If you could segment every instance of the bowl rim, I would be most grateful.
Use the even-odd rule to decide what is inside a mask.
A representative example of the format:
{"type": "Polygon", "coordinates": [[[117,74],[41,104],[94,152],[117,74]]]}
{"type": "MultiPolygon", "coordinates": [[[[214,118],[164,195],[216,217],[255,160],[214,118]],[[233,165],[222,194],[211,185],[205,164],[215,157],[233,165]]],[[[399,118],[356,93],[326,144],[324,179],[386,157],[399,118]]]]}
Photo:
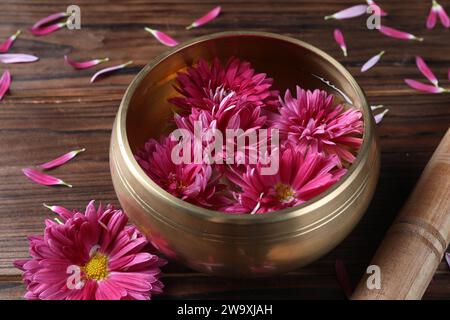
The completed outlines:
{"type": "Polygon", "coordinates": [[[338,193],[356,172],[365,155],[369,152],[369,143],[373,140],[374,130],[374,121],[368,105],[365,93],[347,69],[331,56],[320,49],[301,40],[288,36],[267,32],[240,30],[242,31],[229,31],[215,33],[195,38],[184,42],[171,49],[166,51],[154,58],[135,76],[125,92],[118,109],[116,121],[119,152],[122,154],[124,161],[133,177],[138,181],[150,192],[155,193],[169,205],[182,209],[186,213],[213,222],[229,224],[262,224],[286,221],[309,213],[331,200],[334,194],[338,193]],[[130,102],[137,88],[148,73],[156,66],[170,56],[191,46],[210,40],[236,36],[263,37],[289,42],[311,51],[332,64],[345,79],[362,101],[361,109],[363,114],[364,131],[362,144],[355,160],[346,173],[341,179],[326,191],[300,205],[262,214],[231,214],[205,208],[190,203],[174,196],[155,183],[143,170],[135,159],[128,140],[126,124],[127,115],[130,102]]]}

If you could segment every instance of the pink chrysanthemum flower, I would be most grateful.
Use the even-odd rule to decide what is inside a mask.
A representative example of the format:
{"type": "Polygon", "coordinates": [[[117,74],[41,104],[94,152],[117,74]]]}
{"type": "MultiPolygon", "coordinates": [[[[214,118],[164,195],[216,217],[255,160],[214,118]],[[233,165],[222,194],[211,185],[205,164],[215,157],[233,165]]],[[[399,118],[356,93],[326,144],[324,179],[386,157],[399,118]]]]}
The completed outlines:
{"type": "Polygon", "coordinates": [[[212,105],[207,110],[199,108],[193,108],[188,115],[175,114],[175,122],[178,128],[183,128],[194,132],[194,124],[196,121],[200,121],[203,129],[213,128],[220,130],[223,135],[225,135],[227,129],[241,129],[245,131],[250,130],[255,130],[261,128],[266,122],[267,117],[262,115],[261,107],[251,107],[241,99],[235,97],[236,93],[231,93],[225,97],[217,104],[207,101],[204,103],[207,105],[212,105]]]}
{"type": "Polygon", "coordinates": [[[23,277],[27,290],[25,298],[30,299],[55,300],[93,300],[150,299],[152,295],[162,292],[163,284],[159,281],[160,267],[167,263],[162,259],[144,250],[148,243],[145,237],[132,225],[127,225],[128,217],[120,210],[115,209],[110,205],[96,209],[92,200],[87,207],[85,213],[70,211],[61,207],[55,210],[65,222],[47,220],[44,235],[29,237],[31,259],[14,262],[15,266],[24,271],[23,277]]]}
{"type": "MultiPolygon", "coordinates": [[[[159,142],[155,139],[151,139],[147,141],[143,149],[137,152],[136,159],[148,176],[161,187],[168,192],[177,197],[188,202],[205,207],[213,208],[224,203],[225,199],[220,195],[220,191],[224,189],[225,186],[219,182],[220,176],[214,173],[211,166],[204,163],[198,164],[194,163],[193,152],[189,163],[183,163],[176,164],[172,157],[172,151],[179,141],[173,141],[171,136],[161,138],[159,142]]],[[[195,144],[192,140],[191,147],[195,144]]]]}
{"type": "Polygon", "coordinates": [[[273,80],[269,78],[263,73],[256,73],[249,63],[236,58],[230,58],[224,68],[216,57],[210,66],[204,59],[200,59],[195,66],[188,68],[187,73],[178,73],[176,90],[183,96],[170,99],[170,102],[177,106],[181,109],[181,113],[190,113],[192,108],[198,108],[211,111],[212,107],[221,103],[221,101],[232,93],[240,100],[253,107],[274,108],[278,106],[278,92],[271,89],[273,80]]]}
{"type": "Polygon", "coordinates": [[[280,153],[279,171],[273,175],[263,175],[261,170],[263,166],[259,164],[252,166],[248,166],[246,172],[242,175],[229,176],[230,180],[240,187],[241,191],[234,194],[237,203],[224,208],[224,211],[230,213],[242,213],[259,214],[278,210],[299,205],[311,199],[326,190],[339,180],[345,174],[346,169],[338,168],[339,161],[336,155],[325,156],[321,153],[310,150],[306,153],[298,148],[287,146],[280,153]]]}
{"type": "Polygon", "coordinates": [[[280,137],[288,140],[292,145],[297,146],[304,151],[310,148],[312,152],[324,152],[329,155],[335,154],[342,160],[351,163],[354,161],[356,152],[359,148],[362,142],[363,127],[362,114],[359,110],[352,108],[345,110],[343,104],[333,105],[333,96],[324,91],[319,90],[309,91],[304,90],[297,86],[297,98],[293,97],[288,89],[285,94],[284,101],[281,101],[280,114],[274,117],[272,126],[279,129],[280,137]]]}

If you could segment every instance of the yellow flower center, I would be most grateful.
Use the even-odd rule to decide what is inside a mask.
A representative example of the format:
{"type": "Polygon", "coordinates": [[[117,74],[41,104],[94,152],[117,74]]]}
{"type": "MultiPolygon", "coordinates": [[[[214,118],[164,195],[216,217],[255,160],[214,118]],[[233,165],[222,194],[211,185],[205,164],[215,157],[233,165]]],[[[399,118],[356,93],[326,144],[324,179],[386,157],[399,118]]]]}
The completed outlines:
{"type": "Polygon", "coordinates": [[[99,281],[105,279],[108,275],[108,257],[105,255],[101,253],[97,252],[91,258],[85,265],[82,269],[89,280],[95,280],[99,281]]]}
{"type": "Polygon", "coordinates": [[[275,186],[275,190],[277,195],[278,200],[281,202],[288,202],[292,200],[295,194],[295,191],[289,185],[281,183],[277,183],[275,186]]]}

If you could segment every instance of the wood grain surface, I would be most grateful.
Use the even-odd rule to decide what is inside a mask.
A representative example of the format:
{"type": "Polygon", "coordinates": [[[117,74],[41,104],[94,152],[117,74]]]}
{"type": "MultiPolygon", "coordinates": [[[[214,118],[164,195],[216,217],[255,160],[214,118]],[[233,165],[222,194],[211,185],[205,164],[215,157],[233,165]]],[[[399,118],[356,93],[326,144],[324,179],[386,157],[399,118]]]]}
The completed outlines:
{"type": "MultiPolygon", "coordinates": [[[[378,129],[382,150],[381,176],[374,199],[360,224],[338,247],[315,263],[285,275],[269,279],[249,280],[230,280],[199,274],[173,262],[164,269],[165,293],[159,298],[208,298],[345,299],[336,279],[334,269],[335,259],[345,261],[351,279],[356,284],[390,224],[411,191],[425,165],[450,124],[450,94],[432,95],[413,91],[404,84],[403,78],[423,79],[414,63],[414,55],[422,55],[445,86],[450,87],[447,74],[450,63],[450,31],[439,25],[433,30],[427,30],[424,23],[432,1],[412,0],[407,2],[398,0],[377,1],[391,15],[381,20],[384,24],[425,37],[423,43],[391,39],[366,28],[364,17],[343,21],[324,21],[323,16],[358,3],[358,1],[251,1],[230,0],[221,2],[223,12],[218,19],[202,28],[186,31],[184,27],[219,3],[215,1],[75,0],[1,0],[0,5],[0,39],[5,39],[19,28],[24,31],[10,52],[27,53],[41,57],[38,62],[30,64],[0,65],[0,72],[9,69],[14,79],[10,91],[0,103],[0,299],[18,299],[24,295],[20,272],[12,266],[13,260],[28,257],[26,235],[42,234],[44,218],[52,216],[41,203],[59,204],[69,208],[82,209],[90,199],[117,204],[109,173],[108,152],[111,126],[123,93],[135,74],[154,57],[167,49],[143,30],[146,25],[159,29],[182,41],[214,32],[246,29],[280,33],[302,39],[333,55],[353,74],[366,93],[370,104],[383,104],[391,109],[378,129]],[[24,167],[44,162],[70,150],[83,147],[88,149],[74,161],[53,171],[55,175],[74,185],[72,189],[39,186],[26,179],[20,170],[24,167]],[[26,31],[35,21],[52,13],[65,10],[72,3],[81,7],[81,30],[60,30],[44,37],[36,37],[26,31]],[[95,69],[74,70],[65,64],[63,58],[66,53],[75,59],[110,57],[110,65],[135,60],[132,66],[93,84],[88,82],[95,69]],[[333,39],[333,30],[338,26],[346,37],[350,57],[344,58],[333,39]],[[381,62],[366,74],[359,71],[363,63],[381,50],[387,51],[381,62]]],[[[424,297],[428,299],[450,299],[450,270],[442,261],[424,297]]],[[[440,0],[441,4],[450,12],[450,0],[440,0]]]]}

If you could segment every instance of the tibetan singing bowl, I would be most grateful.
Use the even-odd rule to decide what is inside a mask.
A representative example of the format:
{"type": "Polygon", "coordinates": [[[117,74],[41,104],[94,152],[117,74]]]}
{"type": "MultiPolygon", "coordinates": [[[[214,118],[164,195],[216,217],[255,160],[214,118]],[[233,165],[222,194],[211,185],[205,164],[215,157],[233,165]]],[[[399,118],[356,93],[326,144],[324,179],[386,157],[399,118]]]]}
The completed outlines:
{"type": "Polygon", "coordinates": [[[286,272],[310,263],[329,251],[345,238],[359,221],[372,198],[379,174],[379,151],[374,128],[374,121],[363,92],[355,80],[344,67],[331,57],[320,50],[306,43],[289,37],[264,32],[226,32],[205,36],[180,45],[153,60],[137,75],[128,88],[121,102],[113,127],[110,150],[110,164],[113,183],[120,203],[132,221],[162,253],[196,270],[221,276],[242,277],[266,276],[286,272]],[[216,56],[223,62],[233,56],[249,61],[257,72],[264,72],[274,79],[274,87],[282,92],[288,88],[293,90],[297,84],[307,89],[322,88],[341,96],[346,96],[363,114],[365,131],[361,148],[355,161],[341,180],[325,192],[302,205],[270,213],[255,215],[232,215],[210,210],[188,203],[169,194],[149,178],[139,166],[133,155],[150,137],[157,138],[173,130],[173,106],[168,103],[168,98],[178,95],[173,86],[177,72],[185,70],[200,58],[211,60],[216,56]],[[341,94],[327,86],[317,76],[327,80],[340,90],[341,94]]]}

